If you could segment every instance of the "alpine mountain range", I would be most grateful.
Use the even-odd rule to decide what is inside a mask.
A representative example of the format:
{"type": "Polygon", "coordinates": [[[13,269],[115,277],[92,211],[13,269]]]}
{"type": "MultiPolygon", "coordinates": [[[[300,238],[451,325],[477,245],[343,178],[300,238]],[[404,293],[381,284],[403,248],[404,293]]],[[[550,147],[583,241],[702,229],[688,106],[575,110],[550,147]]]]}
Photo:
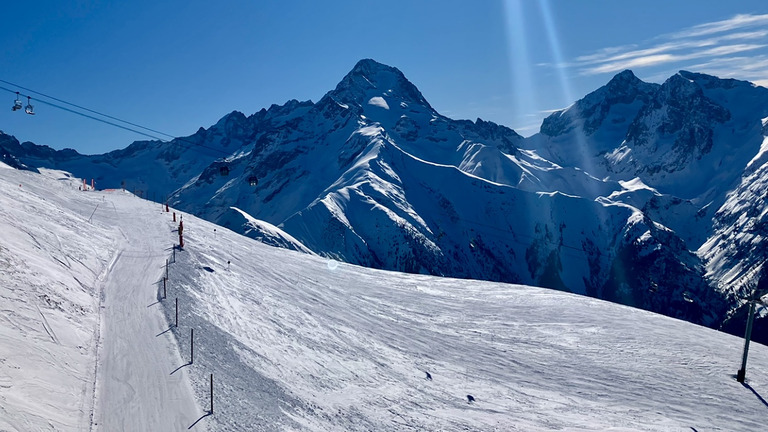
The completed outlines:
{"type": "MultiPolygon", "coordinates": [[[[172,206],[270,244],[364,266],[397,271],[535,285],[582,294],[648,310],[743,335],[747,299],[768,280],[768,91],[749,82],[681,71],[660,84],[642,82],[629,70],[619,73],[605,85],[545,119],[538,133],[526,139],[507,127],[486,121],[453,120],[438,113],[400,70],[369,59],[359,61],[338,85],[317,102],[292,100],[247,116],[235,110],[210,127],[171,141],[137,141],[125,148],[100,155],[82,155],[71,149],[57,151],[0,133],[0,160],[19,169],[56,168],[96,182],[99,188],[123,188],[168,202],[172,206]]],[[[753,339],[768,343],[768,320],[757,319],[753,339]]]]}

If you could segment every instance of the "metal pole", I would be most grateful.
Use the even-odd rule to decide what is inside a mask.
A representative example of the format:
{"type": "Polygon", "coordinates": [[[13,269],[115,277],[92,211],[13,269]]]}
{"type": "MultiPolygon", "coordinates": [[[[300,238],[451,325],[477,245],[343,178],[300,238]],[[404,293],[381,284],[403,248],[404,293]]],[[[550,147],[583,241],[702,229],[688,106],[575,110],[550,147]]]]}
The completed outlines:
{"type": "Polygon", "coordinates": [[[168,277],[168,271],[169,261],[170,260],[166,259],[166,280],[168,277]]]}
{"type": "Polygon", "coordinates": [[[190,355],[190,364],[193,364],[194,352],[194,329],[191,329],[191,336],[190,355]]]}
{"type": "Polygon", "coordinates": [[[176,296],[175,301],[175,327],[178,327],[178,299],[176,296]]]}
{"type": "Polygon", "coordinates": [[[213,411],[213,375],[211,372],[210,377],[210,412],[212,415],[213,411]]]}
{"type": "Polygon", "coordinates": [[[741,368],[737,374],[737,382],[744,383],[746,372],[746,367],[747,363],[748,353],[752,330],[754,318],[755,305],[755,301],[751,300],[750,305],[745,336],[745,340],[742,363],[741,368]]]}
{"type": "Polygon", "coordinates": [[[163,281],[163,299],[167,298],[166,297],[166,284],[167,278],[164,278],[163,281]]]}

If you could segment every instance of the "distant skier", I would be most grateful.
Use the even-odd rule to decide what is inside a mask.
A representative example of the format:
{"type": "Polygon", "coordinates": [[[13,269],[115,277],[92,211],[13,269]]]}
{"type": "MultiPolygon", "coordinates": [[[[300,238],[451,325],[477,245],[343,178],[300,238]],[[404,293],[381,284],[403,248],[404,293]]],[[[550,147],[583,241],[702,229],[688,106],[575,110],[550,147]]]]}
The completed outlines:
{"type": "Polygon", "coordinates": [[[475,398],[471,395],[467,395],[467,397],[468,403],[472,403],[475,402],[475,398]]]}
{"type": "Polygon", "coordinates": [[[431,381],[432,381],[432,377],[430,373],[425,371],[426,376],[425,379],[431,381]]]}

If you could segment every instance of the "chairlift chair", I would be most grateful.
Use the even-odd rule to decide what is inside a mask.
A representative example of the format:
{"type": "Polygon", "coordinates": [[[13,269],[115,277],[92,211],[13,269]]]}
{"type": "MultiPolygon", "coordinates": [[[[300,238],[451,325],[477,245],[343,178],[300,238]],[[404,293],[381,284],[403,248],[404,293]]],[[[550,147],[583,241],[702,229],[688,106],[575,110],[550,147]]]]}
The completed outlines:
{"type": "Polygon", "coordinates": [[[16,98],[14,102],[14,104],[12,108],[12,111],[16,111],[22,109],[23,105],[22,106],[22,102],[19,97],[19,92],[16,92],[16,98]]]}
{"type": "Polygon", "coordinates": [[[248,178],[248,182],[250,186],[254,187],[258,185],[258,178],[254,176],[252,176],[248,178]]]}
{"type": "Polygon", "coordinates": [[[28,103],[25,108],[25,112],[30,115],[34,115],[35,114],[33,105],[31,103],[31,98],[32,97],[28,96],[28,103]]]}

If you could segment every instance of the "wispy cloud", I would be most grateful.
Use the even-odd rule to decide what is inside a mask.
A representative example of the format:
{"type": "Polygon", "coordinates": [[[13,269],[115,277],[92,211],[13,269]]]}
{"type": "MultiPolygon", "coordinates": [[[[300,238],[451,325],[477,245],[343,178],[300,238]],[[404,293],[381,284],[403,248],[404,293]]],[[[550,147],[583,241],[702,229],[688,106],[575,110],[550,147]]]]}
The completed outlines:
{"type": "Polygon", "coordinates": [[[728,71],[727,75],[722,74],[718,76],[737,76],[743,79],[758,80],[768,80],[768,69],[764,66],[754,66],[754,59],[765,59],[765,49],[768,45],[768,15],[737,15],[729,19],[697,25],[674,33],[662,35],[638,44],[608,47],[578,57],[569,63],[557,66],[573,68],[581,75],[593,75],[613,73],[626,69],[638,69],[676,66],[709,73],[728,71]],[[733,63],[733,58],[753,60],[733,63]],[[752,57],[743,57],[746,52],[754,53],[752,57]],[[747,74],[737,75],[741,72],[748,72],[747,74]],[[697,64],[689,64],[696,60],[697,64]]]}
{"type": "Polygon", "coordinates": [[[656,54],[649,54],[621,59],[582,69],[583,74],[591,75],[603,73],[610,73],[620,71],[626,69],[634,69],[658,65],[666,63],[679,62],[700,58],[730,55],[746,51],[756,50],[768,46],[765,44],[737,44],[733,45],[726,45],[679,54],[662,53],[656,54]]]}
{"type": "Polygon", "coordinates": [[[743,14],[739,14],[729,19],[697,25],[673,34],[669,37],[676,38],[689,38],[703,36],[731,31],[756,26],[764,26],[768,25],[768,14],[757,15],[743,14]]]}

